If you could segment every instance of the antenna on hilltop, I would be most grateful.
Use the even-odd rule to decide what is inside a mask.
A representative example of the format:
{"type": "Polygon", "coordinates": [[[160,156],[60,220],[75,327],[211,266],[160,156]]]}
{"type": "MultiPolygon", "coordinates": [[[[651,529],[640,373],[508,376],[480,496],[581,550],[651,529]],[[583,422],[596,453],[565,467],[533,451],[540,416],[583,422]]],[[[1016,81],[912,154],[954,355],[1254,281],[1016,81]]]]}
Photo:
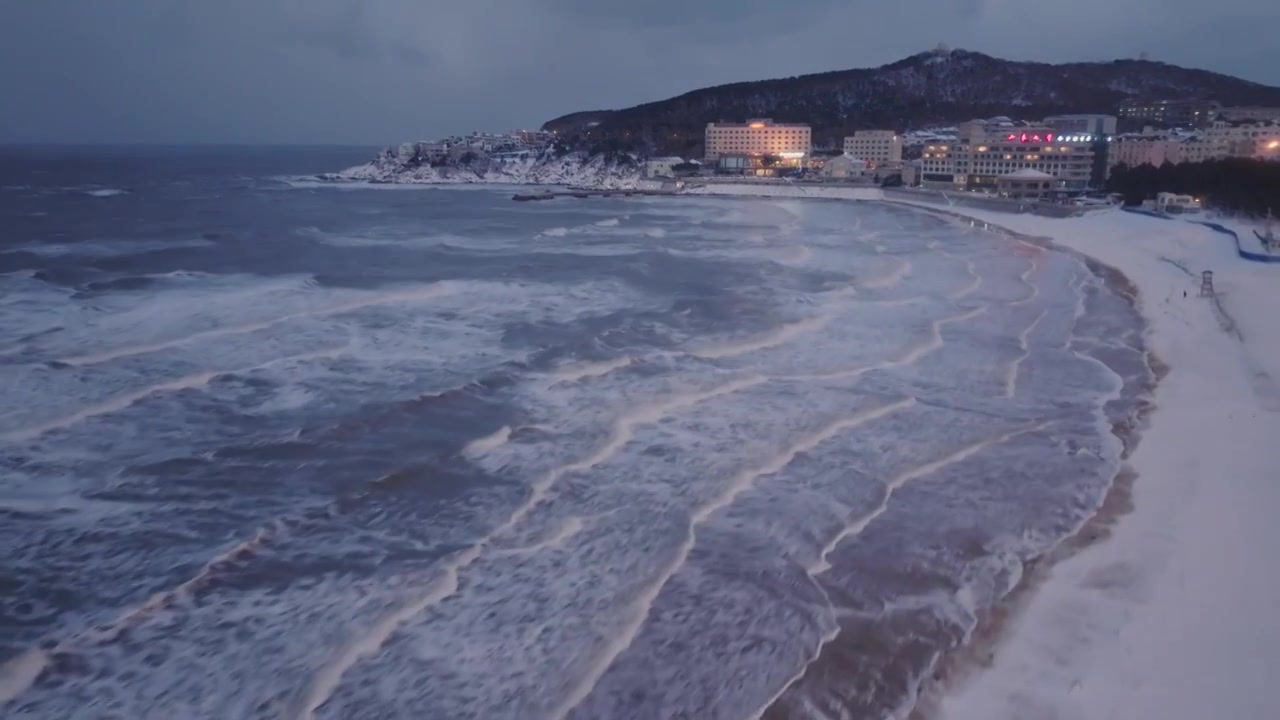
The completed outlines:
{"type": "Polygon", "coordinates": [[[934,51],[937,55],[944,55],[949,54],[951,50],[947,44],[942,42],[939,42],[934,51]]]}
{"type": "Polygon", "coordinates": [[[1150,52],[1145,50],[1144,50],[1139,53],[1139,60],[1144,61],[1150,61],[1150,52]]]}

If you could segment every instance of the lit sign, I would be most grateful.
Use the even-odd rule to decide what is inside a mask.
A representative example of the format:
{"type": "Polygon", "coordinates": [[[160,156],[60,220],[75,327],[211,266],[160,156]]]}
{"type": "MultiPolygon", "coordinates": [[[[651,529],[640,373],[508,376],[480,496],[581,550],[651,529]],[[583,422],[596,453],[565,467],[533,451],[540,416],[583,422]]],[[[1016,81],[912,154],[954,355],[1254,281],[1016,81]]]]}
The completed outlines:
{"type": "Polygon", "coordinates": [[[801,152],[783,152],[779,153],[779,157],[786,159],[793,159],[805,157],[805,153],[801,152]]]}
{"type": "Polygon", "coordinates": [[[1007,141],[1015,141],[1017,138],[1016,134],[1010,133],[1006,138],[1007,141]]]}
{"type": "Polygon", "coordinates": [[[762,123],[753,123],[749,124],[750,129],[751,128],[762,128],[766,126],[762,123]]]}
{"type": "Polygon", "coordinates": [[[1024,143],[1028,141],[1028,137],[1029,137],[1027,133],[1022,133],[1020,136],[1019,140],[1024,143]]]}
{"type": "Polygon", "coordinates": [[[1053,142],[1055,135],[1052,133],[1046,133],[1044,137],[1045,141],[1050,143],[1053,142]]]}

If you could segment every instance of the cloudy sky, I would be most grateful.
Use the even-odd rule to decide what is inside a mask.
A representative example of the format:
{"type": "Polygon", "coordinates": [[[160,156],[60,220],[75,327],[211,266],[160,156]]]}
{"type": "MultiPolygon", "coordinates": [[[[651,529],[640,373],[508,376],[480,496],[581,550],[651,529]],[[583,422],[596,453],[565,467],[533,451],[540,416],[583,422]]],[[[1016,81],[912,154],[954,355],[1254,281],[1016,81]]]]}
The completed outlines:
{"type": "Polygon", "coordinates": [[[466,131],[535,126],[566,111],[635,105],[711,84],[882,64],[943,43],[1013,59],[1068,61],[1134,57],[1146,50],[1153,59],[1214,70],[1280,86],[1280,2],[1271,0],[1077,0],[1060,3],[983,0],[0,0],[0,142],[104,142],[387,143],[466,131]]]}

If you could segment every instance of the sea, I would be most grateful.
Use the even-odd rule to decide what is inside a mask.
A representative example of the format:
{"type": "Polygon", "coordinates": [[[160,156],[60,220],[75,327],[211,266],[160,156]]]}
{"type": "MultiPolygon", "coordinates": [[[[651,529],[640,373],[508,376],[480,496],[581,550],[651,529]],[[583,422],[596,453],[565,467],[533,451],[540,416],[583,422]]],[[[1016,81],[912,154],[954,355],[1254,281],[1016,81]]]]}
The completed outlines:
{"type": "Polygon", "coordinates": [[[1122,463],[1124,440],[1151,384],[1140,317],[1126,293],[1079,256],[972,221],[888,203],[706,196],[570,198],[514,203],[510,186],[332,185],[313,177],[367,160],[369,148],[13,147],[0,149],[0,709],[4,718],[707,719],[905,717],[942,664],[1037,559],[1080,528],[1098,508],[1122,463]]]}

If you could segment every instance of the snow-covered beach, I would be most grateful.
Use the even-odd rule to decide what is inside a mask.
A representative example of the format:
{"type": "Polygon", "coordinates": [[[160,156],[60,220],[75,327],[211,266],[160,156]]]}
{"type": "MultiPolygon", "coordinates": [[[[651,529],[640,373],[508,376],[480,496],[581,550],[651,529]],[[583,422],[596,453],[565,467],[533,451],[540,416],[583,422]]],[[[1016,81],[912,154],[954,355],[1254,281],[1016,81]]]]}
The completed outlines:
{"type": "Polygon", "coordinates": [[[1146,718],[1271,717],[1278,705],[1269,683],[1280,660],[1280,583],[1270,571],[1270,551],[1280,538],[1280,451],[1275,442],[1280,426],[1280,327],[1274,320],[1280,301],[1280,267],[1240,260],[1228,238],[1192,223],[1163,221],[1113,210],[1062,220],[965,209],[963,214],[1081,252],[1124,273],[1138,288],[1140,310],[1149,324],[1148,344],[1170,370],[1157,386],[1154,411],[1128,464],[1136,472],[1132,508],[1105,537],[1050,567],[996,634],[989,668],[966,674],[936,699],[936,716],[959,720],[997,718],[1146,718]],[[1201,270],[1213,270],[1217,300],[1198,297],[1201,270]]]}

